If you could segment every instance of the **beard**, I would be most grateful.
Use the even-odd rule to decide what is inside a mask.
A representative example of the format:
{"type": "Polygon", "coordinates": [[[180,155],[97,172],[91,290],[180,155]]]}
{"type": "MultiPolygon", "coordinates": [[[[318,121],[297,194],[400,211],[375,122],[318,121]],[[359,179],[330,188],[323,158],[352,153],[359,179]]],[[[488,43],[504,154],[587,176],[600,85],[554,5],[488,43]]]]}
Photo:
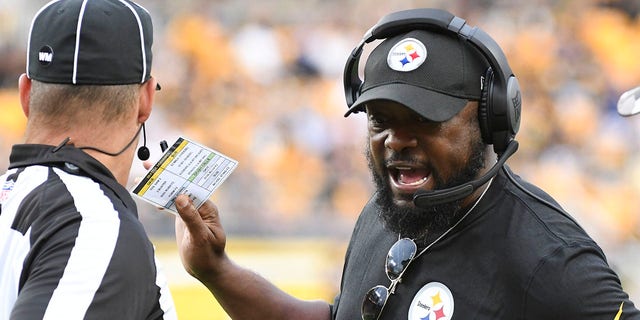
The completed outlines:
{"type": "MultiPolygon", "coordinates": [[[[394,201],[387,170],[383,167],[382,172],[378,172],[375,168],[370,147],[367,144],[366,155],[368,163],[377,192],[375,201],[379,208],[379,215],[387,230],[415,240],[418,244],[434,238],[455,224],[463,216],[462,207],[464,199],[436,205],[420,208],[413,206],[399,206],[394,201]]],[[[466,160],[467,165],[446,181],[433,170],[431,170],[434,181],[434,190],[450,188],[470,181],[475,179],[484,166],[485,145],[480,138],[471,142],[471,156],[466,160]]],[[[409,161],[412,159],[403,159],[401,155],[397,154],[391,157],[395,160],[402,160],[409,161]]]]}

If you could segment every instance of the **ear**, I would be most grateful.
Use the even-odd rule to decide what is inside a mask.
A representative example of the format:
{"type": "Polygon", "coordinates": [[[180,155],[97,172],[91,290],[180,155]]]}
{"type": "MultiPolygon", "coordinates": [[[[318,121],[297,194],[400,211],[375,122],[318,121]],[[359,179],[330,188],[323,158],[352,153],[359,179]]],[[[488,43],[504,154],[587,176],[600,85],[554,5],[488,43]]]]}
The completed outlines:
{"type": "Polygon", "coordinates": [[[32,82],[24,72],[19,78],[19,93],[20,101],[22,106],[23,112],[27,118],[29,117],[30,99],[30,94],[32,82]]]}
{"type": "Polygon", "coordinates": [[[138,123],[144,123],[148,119],[151,113],[153,105],[156,89],[157,81],[152,77],[140,87],[139,103],[138,116],[138,123]]]}

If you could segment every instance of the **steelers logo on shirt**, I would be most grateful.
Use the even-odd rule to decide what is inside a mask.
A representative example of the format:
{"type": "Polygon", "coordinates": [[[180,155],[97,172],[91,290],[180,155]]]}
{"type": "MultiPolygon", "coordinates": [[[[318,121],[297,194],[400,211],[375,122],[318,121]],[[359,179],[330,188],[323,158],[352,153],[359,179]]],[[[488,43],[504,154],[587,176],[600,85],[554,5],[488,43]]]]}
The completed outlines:
{"type": "Polygon", "coordinates": [[[449,320],[452,318],[454,310],[454,301],[452,293],[447,286],[439,282],[432,282],[423,286],[414,297],[409,309],[407,320],[449,320]]]}

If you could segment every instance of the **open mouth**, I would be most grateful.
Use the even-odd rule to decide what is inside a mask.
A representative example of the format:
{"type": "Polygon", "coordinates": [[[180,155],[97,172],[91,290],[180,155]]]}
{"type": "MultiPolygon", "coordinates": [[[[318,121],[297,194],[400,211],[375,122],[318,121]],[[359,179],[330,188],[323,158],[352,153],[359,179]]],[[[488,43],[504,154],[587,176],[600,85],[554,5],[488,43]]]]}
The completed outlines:
{"type": "Polygon", "coordinates": [[[417,168],[405,166],[395,166],[388,168],[392,183],[394,187],[400,190],[408,192],[414,192],[419,188],[423,188],[425,184],[429,181],[431,172],[425,168],[417,168]]]}

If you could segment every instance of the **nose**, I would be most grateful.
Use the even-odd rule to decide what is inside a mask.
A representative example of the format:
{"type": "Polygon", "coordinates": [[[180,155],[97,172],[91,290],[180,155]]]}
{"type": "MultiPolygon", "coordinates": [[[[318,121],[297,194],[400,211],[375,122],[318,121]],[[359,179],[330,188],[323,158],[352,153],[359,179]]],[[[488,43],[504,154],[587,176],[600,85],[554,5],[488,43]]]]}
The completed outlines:
{"type": "Polygon", "coordinates": [[[417,147],[418,144],[417,139],[409,130],[398,129],[390,130],[390,131],[384,142],[385,147],[393,150],[397,152],[401,151],[404,149],[417,147]]]}

